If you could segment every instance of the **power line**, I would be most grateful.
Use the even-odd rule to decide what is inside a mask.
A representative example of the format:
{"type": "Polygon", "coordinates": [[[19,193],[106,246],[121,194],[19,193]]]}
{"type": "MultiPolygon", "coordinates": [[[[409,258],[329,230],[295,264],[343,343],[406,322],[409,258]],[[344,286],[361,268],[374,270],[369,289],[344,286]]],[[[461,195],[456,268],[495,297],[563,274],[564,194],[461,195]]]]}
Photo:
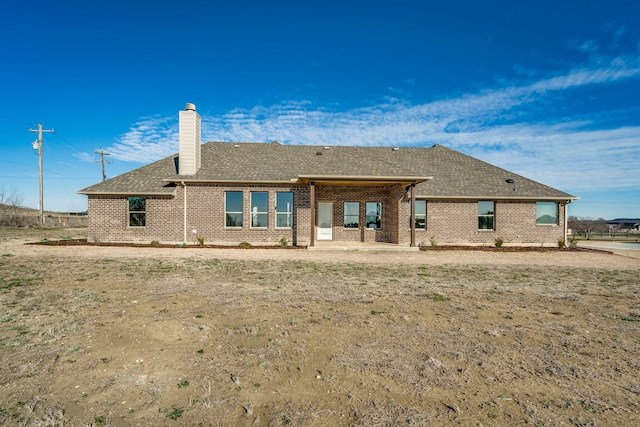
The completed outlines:
{"type": "Polygon", "coordinates": [[[7,116],[0,114],[0,117],[17,122],[24,124],[28,126],[32,126],[33,124],[34,123],[29,123],[22,120],[17,119],[7,116]]]}
{"type": "Polygon", "coordinates": [[[70,142],[64,138],[56,132],[54,132],[54,135],[59,138],[59,139],[65,143],[70,147],[74,149],[79,151],[83,151],[84,150],[80,147],[70,142]]]}

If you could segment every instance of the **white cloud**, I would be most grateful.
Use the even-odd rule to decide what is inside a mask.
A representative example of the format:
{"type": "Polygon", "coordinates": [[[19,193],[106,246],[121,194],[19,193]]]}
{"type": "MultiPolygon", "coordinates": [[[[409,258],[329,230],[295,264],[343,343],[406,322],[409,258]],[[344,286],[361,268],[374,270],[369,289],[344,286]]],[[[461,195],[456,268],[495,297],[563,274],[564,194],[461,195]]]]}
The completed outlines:
{"type": "Polygon", "coordinates": [[[134,162],[145,163],[163,158],[169,156],[177,151],[178,132],[177,127],[177,118],[169,117],[156,117],[142,118],[131,127],[129,131],[120,137],[119,142],[108,149],[114,159],[134,162]]]}
{"type": "MultiPolygon", "coordinates": [[[[527,116],[526,106],[536,109],[540,101],[547,102],[552,95],[596,85],[609,85],[640,76],[638,57],[618,57],[596,68],[577,68],[562,75],[553,76],[521,85],[513,85],[419,105],[414,105],[396,100],[388,100],[378,105],[341,112],[314,107],[310,101],[293,101],[271,106],[257,106],[251,109],[235,109],[222,116],[203,116],[203,141],[277,141],[289,144],[382,146],[414,146],[442,144],[552,186],[576,192],[611,188],[622,189],[640,189],[640,127],[634,126],[595,130],[599,124],[589,119],[546,118],[532,123],[517,119],[518,115],[527,116]]],[[[177,117],[152,117],[139,120],[109,151],[115,159],[145,163],[165,157],[177,151],[177,117]]]]}

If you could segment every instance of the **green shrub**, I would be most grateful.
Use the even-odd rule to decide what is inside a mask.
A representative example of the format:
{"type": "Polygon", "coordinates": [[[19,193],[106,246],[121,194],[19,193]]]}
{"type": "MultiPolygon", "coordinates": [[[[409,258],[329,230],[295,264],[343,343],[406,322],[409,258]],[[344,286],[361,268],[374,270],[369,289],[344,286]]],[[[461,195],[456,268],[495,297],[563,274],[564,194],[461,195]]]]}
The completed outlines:
{"type": "Polygon", "coordinates": [[[501,237],[497,237],[499,238],[496,238],[494,244],[495,242],[495,247],[499,248],[503,246],[504,241],[501,237]]]}
{"type": "Polygon", "coordinates": [[[288,246],[288,242],[289,243],[287,238],[283,236],[278,242],[279,246],[284,247],[288,246]]]}
{"type": "Polygon", "coordinates": [[[574,236],[573,236],[569,238],[569,242],[568,243],[570,248],[574,248],[577,247],[578,243],[578,239],[574,236]]]}
{"type": "Polygon", "coordinates": [[[436,238],[435,235],[433,237],[432,235],[429,239],[431,246],[437,246],[438,243],[436,238]]]}
{"type": "Polygon", "coordinates": [[[561,249],[566,247],[565,239],[563,238],[562,238],[558,240],[558,247],[561,248],[561,249]]]}
{"type": "Polygon", "coordinates": [[[248,242],[244,241],[240,243],[239,246],[243,248],[250,248],[252,245],[248,242]]]}
{"type": "Polygon", "coordinates": [[[152,242],[150,243],[152,247],[158,247],[160,246],[160,242],[156,240],[152,240],[154,241],[150,241],[152,242]]]}

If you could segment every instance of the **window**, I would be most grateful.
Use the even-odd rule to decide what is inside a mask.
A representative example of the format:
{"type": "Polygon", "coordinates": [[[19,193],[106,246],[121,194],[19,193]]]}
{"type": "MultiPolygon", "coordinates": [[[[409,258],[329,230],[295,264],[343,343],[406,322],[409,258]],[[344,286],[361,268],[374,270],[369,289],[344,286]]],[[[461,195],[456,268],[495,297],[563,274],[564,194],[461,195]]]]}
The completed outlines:
{"type": "Polygon", "coordinates": [[[377,229],[381,229],[381,221],[382,203],[372,202],[366,202],[366,222],[367,228],[377,229]]]}
{"type": "Polygon", "coordinates": [[[344,228],[348,228],[355,229],[359,228],[359,202],[344,202],[344,228]]]}
{"type": "Polygon", "coordinates": [[[268,227],[268,192],[251,192],[251,227],[262,228],[268,227]]]}
{"type": "Polygon", "coordinates": [[[293,225],[293,192],[276,192],[276,228],[291,228],[293,225]]]}
{"type": "Polygon", "coordinates": [[[242,227],[243,221],[243,193],[239,191],[231,191],[229,192],[225,192],[225,207],[226,227],[242,227]]]}
{"type": "MultiPolygon", "coordinates": [[[[415,229],[426,229],[426,200],[416,200],[415,203],[416,207],[415,220],[415,229]]],[[[409,213],[411,217],[411,202],[409,205],[409,213]]],[[[409,227],[411,227],[411,218],[409,220],[409,227]]]]}
{"type": "Polygon", "coordinates": [[[128,225],[131,227],[144,227],[146,223],[146,198],[142,197],[128,197],[128,225]]]}
{"type": "Polygon", "coordinates": [[[547,224],[558,225],[558,212],[557,203],[553,202],[536,202],[536,224],[547,224]]]}
{"type": "Polygon", "coordinates": [[[494,230],[495,223],[494,219],[495,215],[494,201],[478,201],[478,230],[494,230]]]}

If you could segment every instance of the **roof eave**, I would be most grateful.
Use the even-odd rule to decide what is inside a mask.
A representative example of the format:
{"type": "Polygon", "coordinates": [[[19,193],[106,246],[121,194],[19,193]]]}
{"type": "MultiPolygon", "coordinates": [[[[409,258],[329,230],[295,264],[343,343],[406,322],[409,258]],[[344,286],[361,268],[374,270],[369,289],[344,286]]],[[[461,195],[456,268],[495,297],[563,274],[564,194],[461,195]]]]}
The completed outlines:
{"type": "Polygon", "coordinates": [[[164,182],[173,183],[196,184],[281,184],[279,185],[297,183],[297,179],[283,180],[236,180],[214,179],[207,179],[189,178],[185,179],[181,178],[171,178],[167,179],[163,179],[164,182]]]}
{"type": "Polygon", "coordinates": [[[400,184],[403,188],[412,184],[418,184],[433,179],[433,176],[383,176],[377,175],[373,176],[351,175],[298,175],[298,182],[302,184],[309,185],[312,181],[316,184],[334,185],[365,184],[400,184]]]}
{"type": "Polygon", "coordinates": [[[175,190],[168,192],[139,191],[82,191],[82,190],[75,193],[90,196],[140,196],[163,197],[170,197],[175,195],[175,190]]]}
{"type": "Polygon", "coordinates": [[[470,195],[454,196],[430,195],[420,194],[415,197],[419,199],[438,200],[505,200],[528,201],[551,201],[572,203],[571,202],[581,198],[569,195],[565,196],[501,196],[497,195],[491,196],[480,196],[470,195]]]}

